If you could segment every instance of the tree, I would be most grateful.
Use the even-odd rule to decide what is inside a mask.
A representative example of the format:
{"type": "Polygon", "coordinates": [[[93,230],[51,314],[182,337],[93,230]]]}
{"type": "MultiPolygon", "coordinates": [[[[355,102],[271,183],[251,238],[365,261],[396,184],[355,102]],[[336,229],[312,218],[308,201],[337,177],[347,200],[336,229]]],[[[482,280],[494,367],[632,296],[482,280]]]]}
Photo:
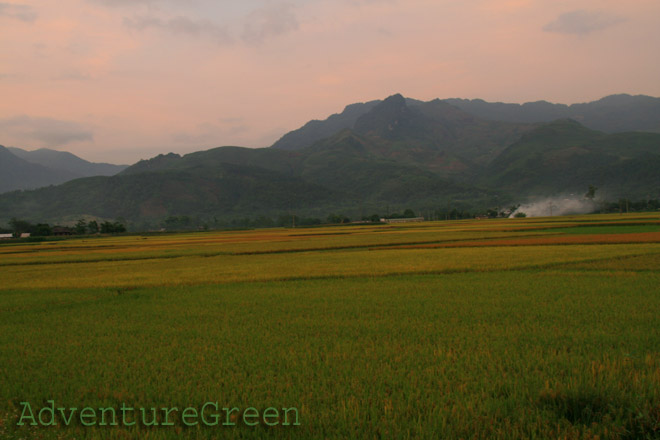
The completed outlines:
{"type": "Polygon", "coordinates": [[[489,218],[494,218],[498,217],[499,213],[497,209],[488,209],[486,213],[489,218]]]}
{"type": "Polygon", "coordinates": [[[97,222],[98,221],[92,220],[87,225],[87,227],[90,233],[94,234],[99,232],[99,226],[97,222]]]}
{"type": "Polygon", "coordinates": [[[87,228],[87,224],[85,220],[83,219],[79,219],[76,224],[75,227],[75,232],[78,234],[85,234],[87,228]]]}
{"type": "Polygon", "coordinates": [[[46,223],[39,223],[32,228],[32,235],[35,236],[49,236],[53,234],[52,229],[50,225],[46,223]]]}
{"type": "Polygon", "coordinates": [[[22,233],[30,232],[32,225],[28,221],[12,218],[9,223],[10,226],[14,234],[17,238],[22,233]]]}
{"type": "Polygon", "coordinates": [[[585,195],[585,199],[586,198],[593,201],[595,197],[595,194],[598,188],[592,185],[589,185],[588,191],[585,195]]]}
{"type": "Polygon", "coordinates": [[[275,223],[272,218],[262,215],[260,215],[255,219],[253,223],[255,227],[272,227],[276,224],[275,223]]]}
{"type": "Polygon", "coordinates": [[[321,219],[312,217],[308,217],[306,218],[302,218],[298,220],[297,224],[301,225],[302,226],[310,226],[319,225],[322,223],[321,219]]]}
{"type": "MultiPolygon", "coordinates": [[[[166,228],[170,230],[185,229],[190,229],[192,221],[190,217],[185,215],[180,216],[170,216],[166,219],[164,223],[166,228]]],[[[121,221],[117,223],[122,223],[121,221]]]]}
{"type": "Polygon", "coordinates": [[[517,212],[516,214],[515,212],[514,218],[524,218],[528,216],[523,212],[517,212]]]}
{"type": "Polygon", "coordinates": [[[338,224],[345,223],[349,223],[350,219],[347,217],[341,214],[338,215],[333,213],[334,214],[330,214],[327,218],[327,222],[330,223],[338,224]]]}
{"type": "Polygon", "coordinates": [[[100,226],[101,233],[119,233],[126,232],[126,229],[124,225],[118,222],[114,222],[104,221],[100,226]]]}
{"type": "Polygon", "coordinates": [[[415,212],[411,209],[409,208],[404,211],[403,216],[405,218],[414,218],[416,217],[415,212]]]}

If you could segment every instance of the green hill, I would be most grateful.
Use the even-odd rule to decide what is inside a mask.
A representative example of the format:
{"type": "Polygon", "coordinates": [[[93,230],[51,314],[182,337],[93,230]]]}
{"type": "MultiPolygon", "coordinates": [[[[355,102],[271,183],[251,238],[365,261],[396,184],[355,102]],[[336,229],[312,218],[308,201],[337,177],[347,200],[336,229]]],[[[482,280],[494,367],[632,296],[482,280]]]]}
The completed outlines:
{"type": "Polygon", "coordinates": [[[588,129],[573,120],[561,120],[540,127],[526,135],[502,152],[488,168],[479,182],[486,187],[495,187],[511,193],[523,195],[548,195],[560,193],[580,193],[591,184],[612,196],[645,197],[660,190],[660,172],[652,172],[653,164],[657,164],[660,157],[660,134],[648,133],[628,133],[608,134],[588,129]]]}
{"type": "Polygon", "coordinates": [[[345,130],[302,151],[304,158],[300,167],[300,176],[306,180],[353,195],[362,201],[431,206],[440,203],[444,204],[451,198],[476,200],[489,197],[489,192],[466,185],[449,181],[437,174],[419,165],[394,159],[383,153],[384,146],[372,139],[358,134],[350,130],[345,130]]]}
{"type": "Polygon", "coordinates": [[[292,210],[311,209],[319,205],[331,205],[338,200],[345,200],[345,195],[297,178],[287,176],[261,168],[228,164],[219,166],[147,172],[105,177],[81,178],[56,186],[30,191],[18,191],[0,195],[0,211],[14,217],[30,219],[35,222],[74,219],[84,216],[112,219],[123,218],[131,222],[156,224],[165,217],[182,215],[207,219],[236,217],[240,215],[281,213],[292,210]]]}

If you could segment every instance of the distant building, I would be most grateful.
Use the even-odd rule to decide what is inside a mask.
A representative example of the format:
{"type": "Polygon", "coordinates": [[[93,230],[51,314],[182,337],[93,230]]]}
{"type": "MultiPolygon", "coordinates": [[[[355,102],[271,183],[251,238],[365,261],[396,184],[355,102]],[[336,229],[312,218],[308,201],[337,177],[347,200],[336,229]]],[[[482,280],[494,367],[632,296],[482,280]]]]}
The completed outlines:
{"type": "Polygon", "coordinates": [[[29,233],[21,233],[20,236],[20,238],[29,238],[31,234],[29,233]]]}
{"type": "Polygon", "coordinates": [[[386,223],[405,223],[418,222],[422,222],[424,221],[424,217],[416,217],[412,218],[395,218],[389,219],[385,218],[381,218],[380,221],[386,223]]]}
{"type": "Polygon", "coordinates": [[[13,238],[13,234],[9,233],[3,233],[1,234],[0,235],[0,239],[11,239],[13,238]]]}

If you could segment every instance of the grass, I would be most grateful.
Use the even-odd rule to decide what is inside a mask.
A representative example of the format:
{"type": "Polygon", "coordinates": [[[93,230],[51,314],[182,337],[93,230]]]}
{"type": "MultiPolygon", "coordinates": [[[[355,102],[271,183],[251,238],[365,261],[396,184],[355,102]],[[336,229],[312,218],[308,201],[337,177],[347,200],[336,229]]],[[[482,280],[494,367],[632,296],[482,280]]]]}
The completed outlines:
{"type": "MultiPolygon", "coordinates": [[[[32,246],[3,246],[0,273],[5,281],[0,289],[0,438],[502,438],[660,438],[660,243],[586,244],[468,247],[419,249],[384,249],[408,239],[443,242],[465,238],[477,229],[508,228],[513,236],[521,226],[540,225],[555,237],[554,219],[514,221],[430,223],[399,228],[280,230],[158,236],[157,246],[137,249],[138,236],[59,242],[30,264],[1,265],[32,246]],[[67,406],[193,406],[213,401],[242,408],[297,407],[301,426],[253,427],[81,427],[16,427],[23,400],[39,408],[47,398],[67,406]],[[97,247],[127,255],[146,253],[152,256],[144,260],[112,260],[113,253],[96,252],[96,261],[58,262],[58,251],[83,258],[97,247]],[[232,246],[231,252],[205,257],[198,255],[207,238],[232,246]],[[280,253],[246,254],[259,241],[280,253]],[[296,246],[310,246],[317,249],[293,253],[289,237],[295,233],[296,246]],[[181,255],[162,259],[172,249],[181,255]],[[341,231],[349,234],[321,235],[341,231]]],[[[562,220],[573,224],[590,220],[592,216],[562,220]]],[[[651,231],[619,230],[624,235],[651,231]]]]}
{"type": "Polygon", "coordinates": [[[554,229],[554,232],[560,233],[579,234],[618,234],[641,233],[655,233],[660,232],[660,223],[655,223],[653,224],[621,225],[588,226],[561,228],[554,229]]]}

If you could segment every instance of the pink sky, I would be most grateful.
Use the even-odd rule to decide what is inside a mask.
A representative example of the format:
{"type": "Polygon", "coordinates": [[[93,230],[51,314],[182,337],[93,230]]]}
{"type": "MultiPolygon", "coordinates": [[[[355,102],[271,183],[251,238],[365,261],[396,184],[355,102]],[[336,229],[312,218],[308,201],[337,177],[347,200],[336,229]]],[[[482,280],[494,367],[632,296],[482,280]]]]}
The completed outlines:
{"type": "Polygon", "coordinates": [[[225,145],[264,147],[311,119],[323,119],[350,103],[381,99],[395,93],[422,100],[457,97],[509,102],[544,100],[569,104],[595,100],[615,92],[660,96],[660,3],[656,0],[407,0],[245,0],[238,2],[211,0],[0,0],[0,144],[30,149],[45,147],[69,151],[88,160],[127,163],[169,152],[184,153],[225,145]]]}

